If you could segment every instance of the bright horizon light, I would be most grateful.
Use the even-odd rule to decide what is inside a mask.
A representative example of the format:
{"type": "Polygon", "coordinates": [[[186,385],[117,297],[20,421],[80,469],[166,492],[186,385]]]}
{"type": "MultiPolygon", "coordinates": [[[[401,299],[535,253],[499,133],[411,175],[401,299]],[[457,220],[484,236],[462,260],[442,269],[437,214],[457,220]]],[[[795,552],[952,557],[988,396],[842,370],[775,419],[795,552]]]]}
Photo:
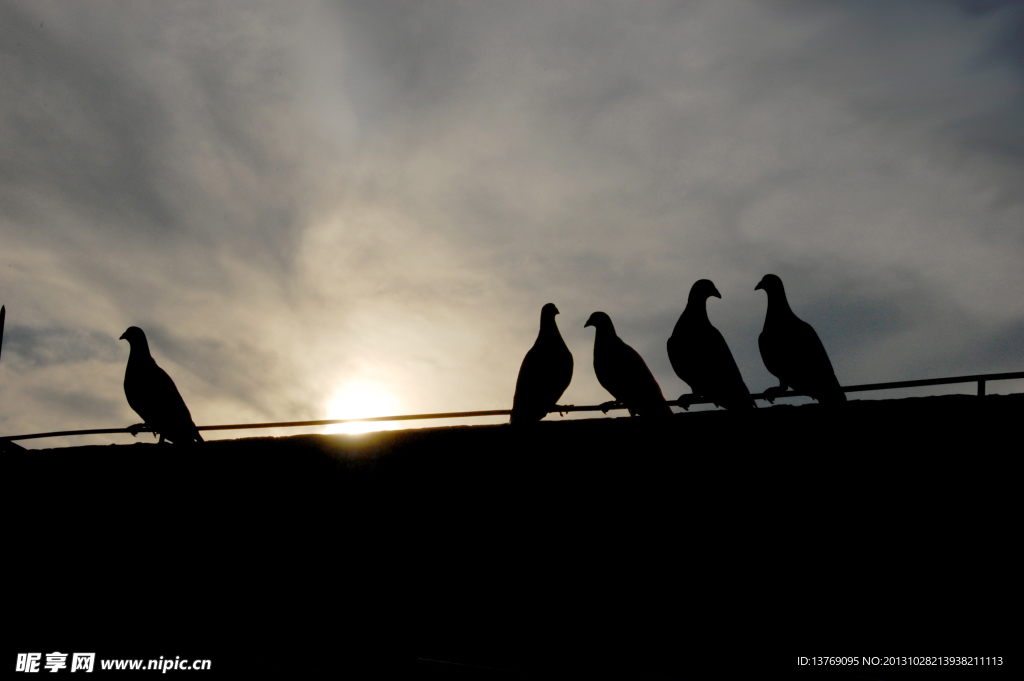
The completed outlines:
{"type": "MultiPolygon", "coordinates": [[[[399,413],[399,402],[394,396],[378,384],[370,381],[350,381],[338,390],[327,404],[327,419],[345,419],[395,415],[399,413]]],[[[353,423],[331,425],[326,427],[325,433],[332,434],[340,433],[353,434],[392,429],[396,427],[392,422],[357,422],[353,423]]]]}

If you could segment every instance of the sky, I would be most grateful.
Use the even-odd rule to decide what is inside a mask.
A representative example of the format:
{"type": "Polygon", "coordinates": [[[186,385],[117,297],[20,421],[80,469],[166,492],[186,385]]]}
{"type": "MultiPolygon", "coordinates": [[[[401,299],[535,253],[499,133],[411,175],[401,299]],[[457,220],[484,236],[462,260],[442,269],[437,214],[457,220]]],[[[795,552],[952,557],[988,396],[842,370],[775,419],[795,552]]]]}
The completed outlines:
{"type": "MultiPolygon", "coordinates": [[[[198,425],[510,408],[520,362],[536,338],[542,305],[556,303],[560,330],[575,359],[574,379],[560,402],[581,405],[610,400],[592,372],[593,330],[582,325],[595,310],[608,312],[620,337],[642,354],[669,400],[689,391],[669,365],[665,345],[695,280],[711,278],[723,297],[708,300],[709,319],[725,336],[751,392],[775,385],[756,349],[767,301],[754,287],[766,272],[781,276],[794,312],[818,331],[842,385],[1024,369],[1024,2],[819,0],[408,2],[0,2],[0,301],[8,310],[0,364],[0,434],[127,426],[140,420],[125,401],[122,384],[129,347],[117,338],[132,324],[146,331],[155,361],[172,376],[198,425]]],[[[126,435],[25,441],[30,448],[133,440],[126,435]]],[[[973,385],[859,395],[862,399],[973,391],[973,385]]],[[[989,384],[988,392],[1021,392],[1024,381],[989,384]]],[[[211,438],[315,431],[211,432],[211,438]]]]}

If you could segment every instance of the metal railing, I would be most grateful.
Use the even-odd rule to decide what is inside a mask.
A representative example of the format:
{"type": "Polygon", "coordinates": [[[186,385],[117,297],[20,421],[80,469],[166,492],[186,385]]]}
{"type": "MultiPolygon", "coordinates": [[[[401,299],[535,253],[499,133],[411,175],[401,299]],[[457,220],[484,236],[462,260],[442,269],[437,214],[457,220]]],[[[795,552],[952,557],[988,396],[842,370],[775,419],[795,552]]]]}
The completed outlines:
{"type": "MultiPolygon", "coordinates": [[[[507,416],[511,414],[511,409],[472,411],[356,418],[247,424],[209,425],[196,427],[200,431],[236,430],[322,426],[361,422],[386,422],[414,420],[459,418],[492,416],[507,416]]],[[[1003,380],[1024,379],[1024,372],[1010,372],[1008,373],[986,374],[930,379],[865,384],[840,387],[846,393],[953,384],[977,383],[977,396],[982,397],[986,395],[986,382],[1003,380]]],[[[107,434],[136,434],[140,432],[154,432],[149,427],[132,427],[48,432],[0,437],[0,446],[18,440],[22,440],[68,436],[107,434]]],[[[619,402],[607,402],[600,405],[577,406],[573,405],[558,405],[547,413],[593,412],[598,411],[605,412],[627,408],[619,402]]],[[[782,398],[804,396],[804,394],[791,390],[784,392],[773,392],[754,394],[750,398],[771,401],[782,398]]],[[[697,399],[689,402],[687,406],[698,404],[712,404],[711,400],[697,399]]],[[[671,400],[666,402],[670,406],[680,406],[678,400],[671,400]]]]}

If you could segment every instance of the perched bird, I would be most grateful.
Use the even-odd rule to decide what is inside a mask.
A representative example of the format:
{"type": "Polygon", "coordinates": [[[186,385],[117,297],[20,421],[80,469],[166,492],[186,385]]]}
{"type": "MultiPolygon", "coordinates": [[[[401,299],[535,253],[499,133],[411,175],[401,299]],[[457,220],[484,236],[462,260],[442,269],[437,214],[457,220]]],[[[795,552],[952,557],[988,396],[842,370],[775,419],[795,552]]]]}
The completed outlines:
{"type": "Polygon", "coordinates": [[[710,280],[702,279],[694,283],[690,291],[687,304],[667,343],[668,356],[677,375],[690,386],[693,395],[684,395],[679,398],[679,405],[687,409],[692,402],[700,398],[709,400],[720,406],[730,409],[750,408],[755,406],[734,359],[723,336],[709,321],[706,308],[707,298],[711,296],[721,298],[721,294],[710,280]]]}
{"type": "Polygon", "coordinates": [[[654,416],[672,416],[672,411],[666,402],[658,384],[641,356],[617,336],[610,317],[605,312],[593,312],[584,327],[595,326],[594,365],[595,373],[601,385],[629,410],[631,415],[654,416]]]}
{"type": "Polygon", "coordinates": [[[828,356],[817,334],[810,325],[796,317],[789,305],[781,279],[774,274],[766,274],[754,290],[764,290],[768,298],[768,305],[763,330],[758,340],[761,355],[767,369],[780,380],[780,386],[765,390],[765,394],[784,392],[788,386],[801,393],[807,394],[821,403],[846,401],[845,393],[841,389],[828,356]]]}
{"type": "Polygon", "coordinates": [[[521,423],[541,420],[555,405],[570,383],[574,368],[573,358],[562,337],[555,321],[555,315],[560,313],[554,304],[549,303],[542,306],[539,333],[533,346],[526,355],[522,363],[517,380],[510,423],[521,423]]]}
{"type": "Polygon", "coordinates": [[[151,355],[146,337],[142,329],[131,326],[119,338],[129,342],[131,348],[124,380],[124,389],[128,403],[143,419],[145,424],[160,435],[160,443],[166,439],[179,444],[186,443],[203,442],[190,414],[173,381],[155,362],[151,355]]]}

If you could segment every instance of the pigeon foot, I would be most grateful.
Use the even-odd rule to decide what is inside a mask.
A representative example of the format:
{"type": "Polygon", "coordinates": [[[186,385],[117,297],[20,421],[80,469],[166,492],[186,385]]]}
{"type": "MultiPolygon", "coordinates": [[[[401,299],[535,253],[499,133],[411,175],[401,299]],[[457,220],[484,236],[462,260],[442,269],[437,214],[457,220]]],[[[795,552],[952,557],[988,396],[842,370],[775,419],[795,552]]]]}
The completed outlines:
{"type": "Polygon", "coordinates": [[[774,399],[787,391],[787,387],[779,385],[771,387],[765,390],[763,394],[764,397],[769,403],[774,404],[774,399]]]}
{"type": "Polygon", "coordinates": [[[692,394],[685,394],[680,396],[677,401],[677,406],[678,406],[688,411],[690,406],[694,403],[702,399],[700,395],[692,394]]]}

